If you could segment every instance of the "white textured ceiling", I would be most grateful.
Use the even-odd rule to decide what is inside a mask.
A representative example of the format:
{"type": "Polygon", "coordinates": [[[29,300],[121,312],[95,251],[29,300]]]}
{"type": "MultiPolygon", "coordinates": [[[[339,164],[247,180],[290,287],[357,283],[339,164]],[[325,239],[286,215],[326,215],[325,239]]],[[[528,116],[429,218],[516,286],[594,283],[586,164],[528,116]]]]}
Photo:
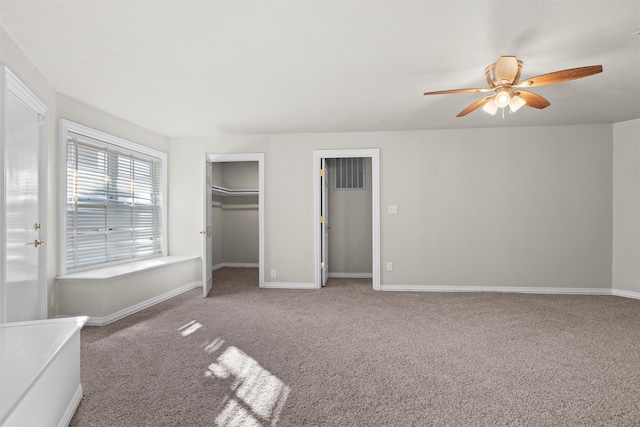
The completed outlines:
{"type": "Polygon", "coordinates": [[[0,0],[0,23],[59,92],[168,137],[213,135],[223,133],[335,132],[612,123],[640,117],[640,38],[630,34],[640,30],[640,1],[293,1],[120,1],[112,0],[74,1],[0,0]],[[552,102],[545,110],[525,108],[513,114],[490,116],[480,110],[458,119],[456,113],[483,96],[475,93],[424,97],[424,91],[485,86],[484,68],[502,55],[515,55],[524,62],[522,78],[568,68],[602,64],[605,72],[584,79],[532,89],[552,102]]]}

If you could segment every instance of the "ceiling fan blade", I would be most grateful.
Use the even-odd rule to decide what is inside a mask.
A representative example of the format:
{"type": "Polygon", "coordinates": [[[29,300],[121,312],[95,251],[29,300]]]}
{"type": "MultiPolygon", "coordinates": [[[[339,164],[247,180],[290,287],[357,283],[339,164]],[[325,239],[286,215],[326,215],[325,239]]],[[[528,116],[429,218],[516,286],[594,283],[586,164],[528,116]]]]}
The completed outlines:
{"type": "Polygon", "coordinates": [[[474,93],[483,92],[487,92],[492,91],[492,89],[486,88],[469,88],[467,89],[456,89],[439,91],[429,92],[424,93],[424,95],[430,95],[449,94],[464,93],[468,93],[472,92],[474,93]]]}
{"type": "Polygon", "coordinates": [[[458,114],[457,117],[462,117],[479,108],[483,106],[490,100],[493,98],[493,94],[475,102],[467,107],[458,114]]]}
{"type": "Polygon", "coordinates": [[[596,65],[594,66],[589,66],[563,70],[550,73],[523,80],[514,87],[530,87],[554,84],[581,78],[602,72],[603,70],[602,65],[596,65]]]}
{"type": "Polygon", "coordinates": [[[542,109],[547,107],[551,104],[547,99],[537,94],[527,91],[519,90],[513,93],[523,99],[526,103],[525,105],[533,108],[542,109]]]}
{"type": "Polygon", "coordinates": [[[506,81],[509,84],[513,84],[516,80],[519,75],[519,62],[515,56],[501,56],[498,60],[495,65],[494,73],[495,79],[497,83],[501,83],[506,81]]]}

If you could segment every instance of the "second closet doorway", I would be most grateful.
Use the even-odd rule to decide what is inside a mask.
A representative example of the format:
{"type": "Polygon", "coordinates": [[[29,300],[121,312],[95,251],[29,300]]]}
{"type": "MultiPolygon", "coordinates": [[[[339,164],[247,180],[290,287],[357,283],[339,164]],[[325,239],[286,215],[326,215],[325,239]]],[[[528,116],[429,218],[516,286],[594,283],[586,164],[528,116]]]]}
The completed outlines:
{"type": "Polygon", "coordinates": [[[373,290],[380,290],[380,174],[379,149],[350,149],[346,150],[313,150],[314,232],[314,288],[319,289],[326,284],[329,277],[358,278],[371,278],[373,290]]]}
{"type": "Polygon", "coordinates": [[[328,278],[372,278],[372,191],[371,158],[326,158],[328,184],[327,193],[327,220],[329,231],[328,248],[328,278]]]}

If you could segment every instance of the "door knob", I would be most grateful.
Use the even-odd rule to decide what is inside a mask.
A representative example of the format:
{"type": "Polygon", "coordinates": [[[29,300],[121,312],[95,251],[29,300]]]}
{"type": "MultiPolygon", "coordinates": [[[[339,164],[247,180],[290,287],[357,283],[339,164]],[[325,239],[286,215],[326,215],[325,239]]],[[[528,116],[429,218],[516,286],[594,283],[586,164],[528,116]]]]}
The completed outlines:
{"type": "Polygon", "coordinates": [[[37,247],[38,247],[45,244],[45,243],[46,242],[42,241],[36,239],[34,243],[36,248],[37,247]]]}

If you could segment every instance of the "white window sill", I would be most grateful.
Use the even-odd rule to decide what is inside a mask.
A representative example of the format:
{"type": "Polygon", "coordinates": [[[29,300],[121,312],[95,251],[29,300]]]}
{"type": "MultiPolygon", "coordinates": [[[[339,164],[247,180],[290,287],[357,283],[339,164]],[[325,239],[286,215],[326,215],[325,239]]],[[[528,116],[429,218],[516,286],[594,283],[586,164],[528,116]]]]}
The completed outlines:
{"type": "Polygon", "coordinates": [[[129,263],[106,267],[58,276],[56,279],[60,281],[91,281],[102,282],[116,279],[169,265],[200,258],[196,256],[166,256],[137,261],[129,263]]]}

